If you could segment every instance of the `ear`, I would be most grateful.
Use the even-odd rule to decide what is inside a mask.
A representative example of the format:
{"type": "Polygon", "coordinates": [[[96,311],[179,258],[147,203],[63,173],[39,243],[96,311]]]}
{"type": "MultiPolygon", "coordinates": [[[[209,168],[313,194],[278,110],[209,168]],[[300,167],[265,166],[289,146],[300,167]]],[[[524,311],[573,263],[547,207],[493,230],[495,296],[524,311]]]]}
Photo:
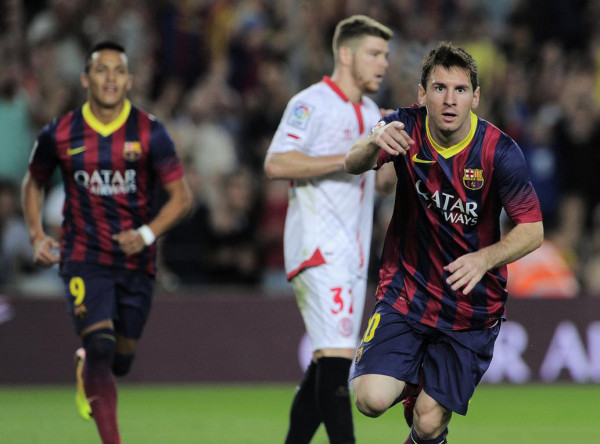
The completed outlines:
{"type": "Polygon", "coordinates": [[[88,76],[85,72],[81,74],[80,79],[82,86],[86,89],[88,89],[89,85],[89,78],[88,76]]]}
{"type": "Polygon", "coordinates": [[[473,110],[477,108],[479,102],[480,96],[480,87],[478,86],[475,91],[473,95],[473,99],[471,107],[473,110]]]}
{"type": "Polygon", "coordinates": [[[126,89],[128,91],[132,88],[133,78],[132,74],[128,75],[128,79],[126,89]]]}
{"type": "Polygon", "coordinates": [[[338,61],[340,65],[347,66],[351,64],[353,55],[352,49],[348,46],[343,45],[339,48],[338,53],[338,61]]]}
{"type": "Polygon", "coordinates": [[[419,84],[418,89],[418,99],[419,105],[424,106],[426,102],[426,91],[421,84],[419,84]]]}

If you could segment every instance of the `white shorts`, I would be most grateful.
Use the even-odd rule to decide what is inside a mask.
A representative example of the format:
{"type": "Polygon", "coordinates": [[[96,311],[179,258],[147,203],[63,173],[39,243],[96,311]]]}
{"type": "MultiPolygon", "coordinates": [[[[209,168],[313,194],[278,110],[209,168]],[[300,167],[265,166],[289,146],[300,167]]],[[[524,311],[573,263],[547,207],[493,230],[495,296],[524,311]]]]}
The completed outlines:
{"type": "Polygon", "coordinates": [[[313,351],[325,348],[356,348],[361,325],[366,293],[366,277],[359,277],[331,264],[326,264],[315,267],[307,268],[295,277],[291,281],[307,332],[312,344],[313,351]]]}

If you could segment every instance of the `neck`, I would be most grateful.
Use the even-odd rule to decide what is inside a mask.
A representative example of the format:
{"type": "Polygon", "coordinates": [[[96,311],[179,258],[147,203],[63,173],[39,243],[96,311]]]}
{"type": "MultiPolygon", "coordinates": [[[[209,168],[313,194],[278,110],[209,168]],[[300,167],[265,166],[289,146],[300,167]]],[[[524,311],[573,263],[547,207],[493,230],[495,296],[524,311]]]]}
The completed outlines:
{"type": "Polygon", "coordinates": [[[448,148],[457,148],[461,149],[469,143],[473,136],[477,125],[477,116],[471,112],[466,125],[458,131],[454,132],[445,131],[435,127],[432,123],[431,119],[427,115],[426,126],[428,135],[436,150],[444,150],[448,148]]]}
{"type": "Polygon", "coordinates": [[[124,101],[121,102],[114,106],[110,107],[102,105],[95,101],[89,101],[91,111],[97,120],[104,124],[108,124],[114,121],[120,114],[122,110],[124,105],[124,101]]]}
{"type": "Polygon", "coordinates": [[[357,103],[361,100],[363,92],[361,88],[357,85],[354,79],[350,76],[344,75],[339,71],[335,70],[331,76],[331,80],[336,83],[336,84],[340,89],[352,103],[357,103]]]}

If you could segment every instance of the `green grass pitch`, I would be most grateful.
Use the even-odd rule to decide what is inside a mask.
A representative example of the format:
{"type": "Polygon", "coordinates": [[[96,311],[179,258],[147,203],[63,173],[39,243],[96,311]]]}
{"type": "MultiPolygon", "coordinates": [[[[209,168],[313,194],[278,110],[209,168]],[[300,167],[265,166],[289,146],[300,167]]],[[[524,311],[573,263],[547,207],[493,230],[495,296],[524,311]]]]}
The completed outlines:
{"type": "MultiPolygon", "coordinates": [[[[122,439],[125,444],[148,444],[161,443],[184,444],[259,444],[282,443],[286,432],[288,412],[294,389],[293,385],[219,385],[143,386],[120,384],[119,389],[119,415],[122,439]]],[[[449,442],[465,444],[544,443],[600,443],[600,385],[559,385],[495,386],[486,385],[479,387],[471,403],[468,417],[454,415],[450,427],[449,442]]],[[[94,424],[78,418],[74,403],[74,387],[58,386],[10,387],[0,387],[0,442],[6,444],[78,444],[99,443],[94,424]]],[[[404,422],[401,406],[397,406],[378,419],[367,418],[355,412],[355,428],[358,443],[403,443],[409,430],[404,422]]],[[[322,426],[313,440],[312,444],[327,444],[327,439],[322,426]]]]}

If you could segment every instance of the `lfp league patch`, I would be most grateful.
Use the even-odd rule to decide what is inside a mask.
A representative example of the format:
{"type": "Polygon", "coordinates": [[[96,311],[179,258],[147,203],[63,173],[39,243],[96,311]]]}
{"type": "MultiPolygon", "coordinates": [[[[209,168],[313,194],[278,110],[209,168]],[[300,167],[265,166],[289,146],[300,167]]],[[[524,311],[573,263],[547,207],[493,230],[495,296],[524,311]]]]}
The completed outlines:
{"type": "Polygon", "coordinates": [[[288,124],[295,127],[299,129],[306,129],[311,116],[314,111],[314,107],[306,104],[302,102],[295,102],[292,112],[288,120],[288,124]]]}

